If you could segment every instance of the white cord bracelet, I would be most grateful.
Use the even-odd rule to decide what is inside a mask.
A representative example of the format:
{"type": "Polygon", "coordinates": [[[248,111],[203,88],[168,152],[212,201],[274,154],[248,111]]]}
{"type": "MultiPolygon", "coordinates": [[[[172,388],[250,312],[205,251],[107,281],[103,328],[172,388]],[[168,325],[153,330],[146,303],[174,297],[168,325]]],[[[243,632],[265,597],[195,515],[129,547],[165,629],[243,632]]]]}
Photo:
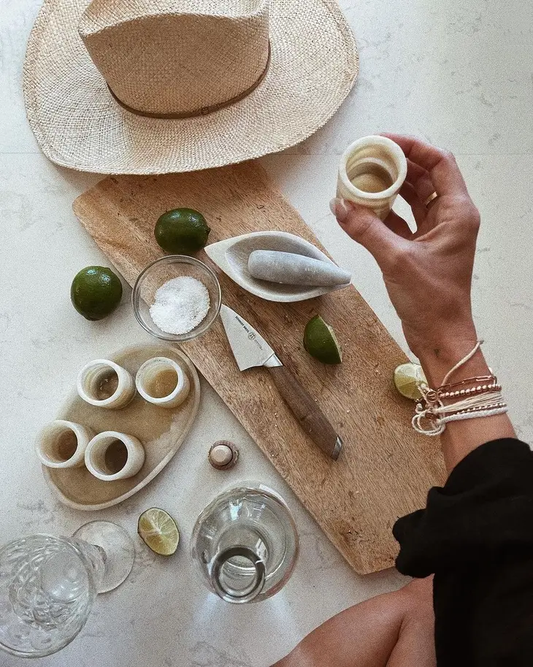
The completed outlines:
{"type": "MultiPolygon", "coordinates": [[[[454,393],[461,394],[462,399],[445,406],[438,392],[445,388],[451,376],[474,356],[484,341],[479,340],[474,348],[448,372],[444,378],[440,389],[434,390],[424,383],[419,385],[423,398],[417,402],[416,413],[412,420],[412,426],[419,433],[430,436],[436,436],[442,434],[449,422],[492,416],[506,413],[508,409],[496,379],[493,375],[493,384],[486,384],[473,389],[478,393],[464,397],[463,393],[467,394],[470,389],[454,393]],[[429,423],[426,427],[423,422],[429,423]]],[[[450,391],[444,395],[449,398],[450,391]]],[[[477,381],[473,377],[470,382],[477,381]]],[[[468,383],[468,379],[462,382],[468,383]]]]}

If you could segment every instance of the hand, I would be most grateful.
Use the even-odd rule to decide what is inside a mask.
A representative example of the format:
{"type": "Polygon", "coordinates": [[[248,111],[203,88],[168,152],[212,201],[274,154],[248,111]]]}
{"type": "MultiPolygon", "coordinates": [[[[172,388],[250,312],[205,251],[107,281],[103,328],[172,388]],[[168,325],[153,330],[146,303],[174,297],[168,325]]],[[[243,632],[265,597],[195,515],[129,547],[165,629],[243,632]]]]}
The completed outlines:
{"type": "Polygon", "coordinates": [[[443,370],[454,364],[474,346],[477,339],[472,317],[470,293],[476,242],[480,219],[478,211],[470,198],[464,181],[453,155],[415,138],[395,135],[386,135],[400,145],[407,157],[408,165],[407,178],[399,193],[411,206],[417,229],[413,234],[404,220],[392,211],[383,223],[372,211],[345,200],[334,199],[330,205],[339,223],[349,236],[370,251],[380,266],[390,298],[401,320],[408,345],[423,363],[429,358],[439,358],[443,370]],[[426,208],[423,203],[434,191],[439,195],[426,208]]]}

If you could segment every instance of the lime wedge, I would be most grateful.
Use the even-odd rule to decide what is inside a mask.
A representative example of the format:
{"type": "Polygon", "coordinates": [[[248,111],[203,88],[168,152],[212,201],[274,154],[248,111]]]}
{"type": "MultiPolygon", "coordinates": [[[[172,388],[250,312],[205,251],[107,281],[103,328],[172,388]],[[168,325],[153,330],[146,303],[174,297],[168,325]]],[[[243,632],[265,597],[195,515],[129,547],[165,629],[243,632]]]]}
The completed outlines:
{"type": "Polygon", "coordinates": [[[420,382],[428,383],[421,366],[417,364],[409,362],[398,366],[394,372],[394,384],[399,393],[403,396],[410,399],[415,400],[422,398],[422,395],[419,389],[420,382]]]}
{"type": "Polygon", "coordinates": [[[141,514],[138,523],[138,534],[148,547],[157,554],[165,556],[169,556],[175,553],[179,542],[180,536],[177,524],[167,512],[159,508],[150,508],[141,514]]]}
{"type": "Polygon", "coordinates": [[[320,361],[326,364],[339,364],[342,360],[342,356],[341,349],[331,326],[326,323],[319,315],[315,315],[307,324],[305,328],[303,341],[305,350],[315,358],[320,361]]]}

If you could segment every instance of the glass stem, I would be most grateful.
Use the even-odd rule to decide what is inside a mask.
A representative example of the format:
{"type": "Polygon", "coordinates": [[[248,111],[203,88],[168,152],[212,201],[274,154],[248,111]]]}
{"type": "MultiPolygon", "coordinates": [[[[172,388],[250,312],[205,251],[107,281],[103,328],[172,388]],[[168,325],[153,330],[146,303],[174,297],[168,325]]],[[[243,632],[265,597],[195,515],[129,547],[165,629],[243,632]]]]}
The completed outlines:
{"type": "Polygon", "coordinates": [[[72,539],[72,541],[81,553],[88,567],[96,589],[99,590],[101,584],[105,573],[107,557],[105,550],[101,547],[78,539],[72,539]]]}

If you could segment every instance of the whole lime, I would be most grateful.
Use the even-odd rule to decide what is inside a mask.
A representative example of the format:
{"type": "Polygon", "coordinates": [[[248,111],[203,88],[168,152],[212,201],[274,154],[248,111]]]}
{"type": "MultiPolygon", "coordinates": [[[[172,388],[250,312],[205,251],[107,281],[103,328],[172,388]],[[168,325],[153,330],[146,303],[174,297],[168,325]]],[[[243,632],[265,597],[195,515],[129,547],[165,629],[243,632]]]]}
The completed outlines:
{"type": "Polygon", "coordinates": [[[80,271],[73,280],[71,287],[71,300],[75,309],[88,320],[100,320],[112,313],[120,303],[122,295],[122,284],[117,275],[108,267],[94,266],[88,266],[80,271]]]}
{"type": "Polygon", "coordinates": [[[184,208],[179,208],[168,211],[159,217],[154,230],[156,240],[160,247],[168,253],[177,254],[191,254],[200,250],[206,245],[210,229],[203,215],[194,209],[184,208]]]}

